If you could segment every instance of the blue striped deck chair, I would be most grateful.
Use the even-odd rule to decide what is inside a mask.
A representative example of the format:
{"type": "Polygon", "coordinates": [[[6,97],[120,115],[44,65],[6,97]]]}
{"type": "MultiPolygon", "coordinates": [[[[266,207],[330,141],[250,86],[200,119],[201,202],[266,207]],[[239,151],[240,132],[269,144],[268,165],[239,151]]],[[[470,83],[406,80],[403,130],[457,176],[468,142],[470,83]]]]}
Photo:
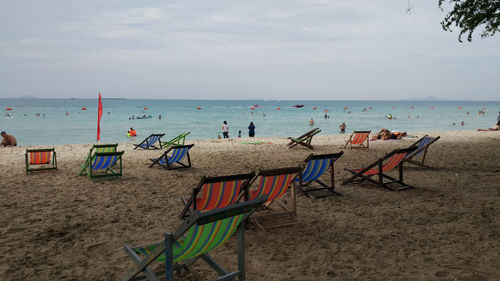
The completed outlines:
{"type": "Polygon", "coordinates": [[[164,152],[162,156],[158,158],[150,159],[153,163],[150,166],[150,168],[157,164],[158,165],[169,170],[173,169],[186,168],[191,167],[191,162],[189,152],[189,150],[195,145],[193,144],[189,145],[178,145],[170,147],[167,151],[164,152]],[[185,158],[187,158],[187,163],[180,162],[185,158]],[[171,152],[171,155],[167,155],[171,152]]]}
{"type": "Polygon", "coordinates": [[[90,161],[93,155],[93,154],[101,152],[115,152],[117,149],[118,144],[116,143],[114,144],[94,144],[90,149],[89,153],[85,162],[82,166],[81,164],[81,169],[79,175],[80,176],[84,174],[88,166],[91,162],[90,161]]]}
{"type": "MultiPolygon", "coordinates": [[[[122,156],[124,153],[123,151],[119,152],[115,151],[116,152],[97,152],[92,155],[91,159],[89,164],[85,170],[82,175],[87,174],[92,180],[101,179],[114,179],[118,178],[122,176],[122,156]],[[117,167],[113,166],[117,165],[117,167]]],[[[81,166],[86,165],[85,163],[81,166]]]]}
{"type": "Polygon", "coordinates": [[[411,147],[417,147],[417,149],[412,153],[407,155],[406,159],[406,163],[407,162],[417,165],[421,167],[424,166],[424,163],[429,146],[439,139],[441,137],[439,136],[435,138],[426,135],[410,146],[411,147]],[[419,160],[413,159],[415,158],[420,158],[419,160]],[[421,158],[417,156],[422,155],[421,158]]]}
{"type": "Polygon", "coordinates": [[[134,144],[135,147],[134,150],[138,148],[141,148],[149,150],[150,149],[161,149],[162,147],[161,137],[162,137],[166,134],[152,134],[140,143],[138,144],[134,144]],[[158,143],[159,148],[154,145],[157,143],[158,143]]]}
{"type": "Polygon", "coordinates": [[[125,251],[135,264],[133,268],[129,270],[122,280],[126,281],[134,279],[141,271],[150,281],[159,281],[158,275],[164,272],[154,273],[150,267],[151,263],[158,261],[165,264],[165,280],[170,281],[174,280],[174,270],[179,271],[187,268],[201,258],[220,275],[216,280],[245,280],[246,275],[245,264],[245,252],[244,223],[251,214],[265,202],[265,197],[260,197],[255,200],[239,203],[224,208],[203,212],[197,210],[180,225],[174,233],[167,233],[163,241],[142,246],[133,247],[125,246],[125,251]],[[228,272],[208,253],[226,243],[235,231],[237,235],[237,271],[228,272]]]}
{"type": "Polygon", "coordinates": [[[331,154],[311,155],[305,159],[304,164],[305,167],[300,175],[296,178],[295,183],[298,184],[298,188],[301,192],[301,193],[310,198],[322,198],[335,195],[342,195],[335,190],[335,183],[334,162],[343,155],[343,150],[342,152],[331,154]],[[320,182],[320,177],[328,171],[330,175],[330,186],[321,181],[320,182]],[[322,187],[312,187],[311,185],[314,181],[322,187]]]}

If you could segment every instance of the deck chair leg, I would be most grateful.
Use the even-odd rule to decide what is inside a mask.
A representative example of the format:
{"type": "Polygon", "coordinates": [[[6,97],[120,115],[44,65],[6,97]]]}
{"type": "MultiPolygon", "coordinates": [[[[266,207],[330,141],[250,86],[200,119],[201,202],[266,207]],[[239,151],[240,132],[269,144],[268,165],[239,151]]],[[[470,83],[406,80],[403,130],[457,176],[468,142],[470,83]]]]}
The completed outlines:
{"type": "Polygon", "coordinates": [[[173,235],[169,233],[168,232],[165,236],[165,250],[164,255],[165,253],[166,280],[169,281],[174,281],[174,264],[173,259],[174,261],[173,252],[173,246],[172,248],[173,242],[173,235]]]}
{"type": "Polygon", "coordinates": [[[200,256],[204,261],[218,273],[221,277],[215,280],[234,280],[234,278],[233,277],[237,274],[230,274],[219,264],[207,253],[205,253],[200,256]]]}
{"type": "Polygon", "coordinates": [[[382,159],[379,159],[379,165],[378,163],[379,170],[378,175],[379,179],[379,183],[382,185],[384,185],[383,178],[383,168],[382,163],[383,163],[382,159]]]}
{"type": "MultiPolygon", "coordinates": [[[[126,252],[135,264],[137,265],[139,264],[141,260],[140,258],[129,246],[125,246],[125,250],[126,252]]],[[[145,274],[148,279],[148,280],[155,281],[161,281],[156,276],[149,268],[150,267],[145,267],[142,272],[145,274]]]]}
{"type": "Polygon", "coordinates": [[[245,280],[246,274],[246,270],[245,265],[246,261],[245,252],[245,242],[244,229],[244,225],[243,223],[239,225],[237,235],[237,239],[238,247],[237,252],[238,250],[238,262],[239,280],[241,281],[245,280]]]}

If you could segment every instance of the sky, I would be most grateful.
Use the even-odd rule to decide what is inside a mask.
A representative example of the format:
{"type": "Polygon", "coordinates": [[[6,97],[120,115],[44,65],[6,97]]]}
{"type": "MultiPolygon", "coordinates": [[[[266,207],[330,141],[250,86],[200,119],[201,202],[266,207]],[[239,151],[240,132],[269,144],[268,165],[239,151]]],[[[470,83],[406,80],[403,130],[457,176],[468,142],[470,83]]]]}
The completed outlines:
{"type": "Polygon", "coordinates": [[[107,98],[196,99],[363,100],[394,100],[430,96],[443,99],[500,100],[500,34],[482,40],[477,31],[472,42],[458,43],[458,30],[446,33],[439,24],[447,11],[440,11],[436,1],[410,1],[411,13],[407,13],[408,0],[268,0],[234,1],[229,0],[155,1],[112,0],[108,1],[29,0],[23,1],[0,0],[0,97],[17,97],[27,95],[56,98],[96,98],[98,91],[107,98]]]}

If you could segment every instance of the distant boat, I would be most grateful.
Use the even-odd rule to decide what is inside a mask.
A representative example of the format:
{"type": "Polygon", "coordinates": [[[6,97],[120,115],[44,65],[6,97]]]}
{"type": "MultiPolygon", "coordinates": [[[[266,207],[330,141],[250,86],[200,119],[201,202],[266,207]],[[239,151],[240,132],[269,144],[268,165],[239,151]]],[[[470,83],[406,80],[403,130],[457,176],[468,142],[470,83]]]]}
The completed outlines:
{"type": "Polygon", "coordinates": [[[297,105],[299,104],[293,106],[291,107],[300,108],[304,106],[305,105],[297,105]]]}
{"type": "Polygon", "coordinates": [[[150,115],[146,116],[144,116],[140,117],[142,116],[136,117],[136,119],[150,119],[153,117],[150,115]]]}
{"type": "Polygon", "coordinates": [[[263,106],[256,104],[252,106],[255,108],[260,108],[263,106]]]}

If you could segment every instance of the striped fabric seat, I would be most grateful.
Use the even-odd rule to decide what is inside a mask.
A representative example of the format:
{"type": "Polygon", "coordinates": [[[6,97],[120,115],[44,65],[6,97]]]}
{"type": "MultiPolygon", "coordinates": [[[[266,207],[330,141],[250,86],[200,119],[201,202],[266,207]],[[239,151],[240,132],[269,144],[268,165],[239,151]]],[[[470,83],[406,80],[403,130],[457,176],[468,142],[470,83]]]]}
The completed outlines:
{"type": "Polygon", "coordinates": [[[186,168],[191,167],[191,163],[189,154],[189,150],[195,145],[191,144],[192,145],[175,145],[170,147],[167,151],[163,153],[161,157],[157,158],[150,159],[153,163],[149,166],[152,167],[157,164],[167,169],[186,168]],[[187,158],[187,164],[182,163],[183,158],[187,158]],[[178,166],[173,166],[174,164],[178,164],[178,166]],[[170,151],[172,153],[169,155],[170,151]]]}
{"type": "MultiPolygon", "coordinates": [[[[394,168],[399,165],[401,161],[405,159],[407,153],[397,153],[392,156],[384,163],[382,168],[382,172],[386,172],[393,169],[394,168]]],[[[369,169],[362,174],[365,175],[374,175],[380,173],[379,169],[369,169]]],[[[354,172],[359,172],[363,170],[364,169],[353,169],[354,172]]]]}
{"type": "Polygon", "coordinates": [[[165,134],[152,134],[149,136],[140,143],[138,144],[134,144],[135,148],[134,149],[140,148],[147,149],[161,149],[162,147],[161,137],[165,136],[163,135],[165,134]],[[155,146],[155,144],[158,144],[159,147],[155,146]]]}
{"type": "Polygon", "coordinates": [[[50,151],[43,151],[39,152],[30,152],[30,164],[33,165],[49,164],[51,160],[52,152],[50,151]]]}
{"type": "MultiPolygon", "coordinates": [[[[244,215],[243,214],[202,225],[195,224],[187,231],[183,237],[174,242],[173,247],[173,254],[174,262],[178,262],[199,256],[200,255],[213,250],[220,246],[229,239],[241,222],[244,215]]],[[[133,249],[135,252],[144,256],[149,256],[154,249],[159,246],[159,243],[149,245],[133,249]]],[[[156,259],[165,263],[165,255],[163,254],[156,259]]]]}
{"type": "MultiPolygon", "coordinates": [[[[312,181],[317,179],[327,171],[332,161],[332,158],[324,158],[322,159],[317,159],[309,160],[306,165],[307,165],[303,172],[302,173],[302,180],[303,182],[307,182],[312,181]]],[[[297,178],[296,178],[297,183],[301,179],[297,178]]]]}
{"type": "Polygon", "coordinates": [[[369,135],[372,131],[354,131],[346,143],[344,147],[345,149],[349,144],[351,149],[354,148],[369,148],[369,135]]]}
{"type": "Polygon", "coordinates": [[[439,136],[434,138],[427,135],[423,137],[409,147],[416,147],[416,150],[412,153],[408,154],[406,157],[406,162],[407,162],[421,166],[425,165],[424,164],[429,146],[433,144],[435,142],[441,137],[439,136]],[[422,155],[421,158],[417,156],[422,155]],[[418,158],[419,159],[414,159],[414,158],[418,158]]]}
{"type": "Polygon", "coordinates": [[[245,246],[243,222],[258,208],[264,203],[265,198],[259,198],[255,200],[239,203],[223,208],[204,212],[196,211],[187,218],[177,229],[174,233],[166,233],[164,241],[159,242],[148,245],[135,247],[125,246],[125,251],[133,261],[135,265],[122,280],[133,280],[138,273],[143,272],[149,280],[160,280],[149,267],[152,262],[156,261],[165,262],[166,280],[174,280],[174,269],[186,268],[201,258],[221,276],[216,280],[245,280],[245,246]],[[222,246],[237,231],[237,261],[238,271],[228,272],[210,256],[209,252],[222,246]]]}
{"type": "Polygon", "coordinates": [[[267,196],[266,203],[271,202],[280,198],[284,195],[297,175],[297,173],[290,173],[286,174],[265,176],[261,176],[259,182],[257,190],[250,190],[250,195],[249,199],[252,200],[263,195],[267,196]]]}
{"type": "Polygon", "coordinates": [[[25,155],[25,159],[26,173],[29,174],[36,171],[51,170],[57,170],[57,164],[56,153],[54,148],[44,148],[40,149],[27,149],[25,155]]]}
{"type": "Polygon", "coordinates": [[[381,158],[364,168],[354,169],[346,169],[354,175],[341,183],[344,185],[348,183],[358,183],[366,181],[382,186],[390,190],[397,191],[414,188],[403,181],[403,164],[407,155],[413,153],[417,148],[416,146],[412,146],[405,149],[397,149],[387,154],[382,158],[381,158]],[[385,173],[398,167],[398,178],[395,178],[385,173]],[[377,175],[376,179],[372,179],[376,175],[377,175]]]}
{"type": "MultiPolygon", "coordinates": [[[[421,141],[417,144],[417,149],[413,156],[416,156],[424,152],[424,150],[423,148],[428,145],[428,144],[434,140],[434,138],[428,136],[424,136],[421,141]]],[[[409,154],[408,156],[410,156],[409,154]]]]}
{"type": "Polygon", "coordinates": [[[98,156],[94,157],[92,162],[91,167],[93,170],[106,169],[111,167],[115,165],[118,159],[118,155],[111,155],[109,156],[98,156]]]}

